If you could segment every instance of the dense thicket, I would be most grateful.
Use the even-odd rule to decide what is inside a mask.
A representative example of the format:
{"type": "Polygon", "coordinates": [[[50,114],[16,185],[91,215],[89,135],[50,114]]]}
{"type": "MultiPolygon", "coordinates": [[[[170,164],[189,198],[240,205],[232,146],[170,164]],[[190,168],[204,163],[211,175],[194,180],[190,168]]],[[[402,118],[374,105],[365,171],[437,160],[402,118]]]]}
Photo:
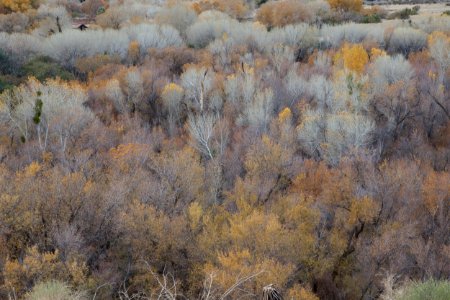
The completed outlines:
{"type": "Polygon", "coordinates": [[[392,20],[379,24],[354,23],[382,10],[363,8],[360,1],[225,1],[171,2],[163,6],[147,1],[48,1],[44,3],[25,1],[2,1],[0,20],[0,251],[0,299],[196,299],[257,299],[270,284],[287,299],[406,299],[404,295],[419,295],[425,288],[448,296],[448,285],[437,281],[450,279],[450,16],[440,16],[408,22],[392,20]],[[81,17],[90,24],[86,31],[70,28],[81,17]],[[396,289],[407,280],[429,280],[425,285],[406,283],[407,289],[396,289]]]}

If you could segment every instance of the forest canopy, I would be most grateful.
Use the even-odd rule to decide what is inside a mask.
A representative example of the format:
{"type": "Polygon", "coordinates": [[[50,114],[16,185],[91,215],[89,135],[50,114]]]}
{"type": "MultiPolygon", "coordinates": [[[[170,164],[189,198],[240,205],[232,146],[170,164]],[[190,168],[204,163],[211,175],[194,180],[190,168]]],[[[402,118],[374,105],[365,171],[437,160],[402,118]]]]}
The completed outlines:
{"type": "Polygon", "coordinates": [[[0,4],[0,299],[259,299],[279,294],[285,299],[381,299],[392,300],[421,299],[424,293],[440,300],[450,296],[450,16],[441,12],[423,16],[418,9],[393,13],[380,6],[367,7],[359,0],[264,1],[256,0],[144,1],[63,0],[18,1],[2,0],[0,4]]]}

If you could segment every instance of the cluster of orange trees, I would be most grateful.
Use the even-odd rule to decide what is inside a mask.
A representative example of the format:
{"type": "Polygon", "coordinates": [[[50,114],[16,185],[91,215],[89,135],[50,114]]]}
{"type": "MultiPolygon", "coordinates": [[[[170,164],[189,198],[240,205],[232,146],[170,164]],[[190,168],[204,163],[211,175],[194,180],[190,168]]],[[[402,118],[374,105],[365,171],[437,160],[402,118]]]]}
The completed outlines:
{"type": "MultiPolygon", "coordinates": [[[[322,3],[287,1],[270,2],[208,1],[192,3],[171,3],[157,9],[136,1],[139,9],[122,14],[126,4],[119,2],[106,8],[103,16],[84,33],[61,26],[62,32],[47,32],[48,36],[32,35],[37,26],[49,26],[55,16],[74,7],[72,2],[41,20],[30,12],[21,32],[0,32],[0,269],[0,299],[54,299],[101,299],[257,299],[269,284],[287,299],[396,299],[388,295],[406,280],[448,279],[450,275],[450,35],[445,29],[449,17],[436,18],[425,24],[332,25],[316,24],[315,18],[323,8],[334,11],[360,11],[362,7],[353,1],[322,3]],[[243,21],[251,9],[257,9],[255,20],[243,21]]],[[[9,11],[24,11],[37,3],[3,1],[9,11]]]]}

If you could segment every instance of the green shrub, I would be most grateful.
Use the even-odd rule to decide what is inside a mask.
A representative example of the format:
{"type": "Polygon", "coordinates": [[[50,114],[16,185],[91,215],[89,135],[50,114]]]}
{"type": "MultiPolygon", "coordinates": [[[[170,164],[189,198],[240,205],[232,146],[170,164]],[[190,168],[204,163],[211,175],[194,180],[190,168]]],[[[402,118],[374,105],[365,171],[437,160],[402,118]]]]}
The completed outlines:
{"type": "Polygon", "coordinates": [[[376,14],[370,14],[372,15],[363,16],[361,23],[379,23],[381,22],[381,18],[380,15],[376,14]]]}
{"type": "Polygon", "coordinates": [[[402,10],[393,13],[387,18],[392,19],[410,19],[408,18],[412,15],[417,15],[420,9],[420,6],[416,6],[418,5],[415,6],[411,8],[406,8],[402,10]]]}
{"type": "Polygon", "coordinates": [[[76,300],[88,299],[84,295],[75,293],[71,290],[69,286],[62,282],[54,280],[50,281],[36,284],[33,288],[31,292],[27,295],[25,299],[28,300],[76,300]]]}
{"type": "Polygon", "coordinates": [[[3,78],[0,77],[0,93],[7,89],[11,88],[14,86],[12,85],[8,82],[4,81],[3,78]]]}
{"type": "Polygon", "coordinates": [[[100,6],[97,11],[96,14],[97,15],[99,15],[105,13],[106,9],[104,8],[106,7],[100,6]]]}
{"type": "Polygon", "coordinates": [[[403,289],[395,299],[396,300],[446,300],[450,299],[450,281],[439,281],[433,279],[423,282],[415,282],[408,285],[403,289]]]}
{"type": "Polygon", "coordinates": [[[50,58],[45,56],[41,56],[32,59],[22,66],[22,74],[25,76],[32,76],[36,78],[41,81],[42,81],[48,78],[52,78],[59,77],[64,80],[69,80],[74,79],[73,74],[69,72],[62,67],[57,63],[50,58]]]}
{"type": "Polygon", "coordinates": [[[13,88],[15,86],[19,85],[22,81],[22,79],[13,75],[0,75],[0,93],[7,89],[13,88]]]}

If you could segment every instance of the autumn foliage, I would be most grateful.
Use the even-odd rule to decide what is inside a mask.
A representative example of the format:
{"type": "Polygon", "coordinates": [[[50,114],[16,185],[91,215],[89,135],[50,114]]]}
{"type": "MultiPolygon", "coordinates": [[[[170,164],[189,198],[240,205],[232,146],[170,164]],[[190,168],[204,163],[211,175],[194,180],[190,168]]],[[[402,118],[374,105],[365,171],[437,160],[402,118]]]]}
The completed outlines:
{"type": "Polygon", "coordinates": [[[332,8],[338,10],[349,11],[353,11],[358,12],[362,10],[363,5],[363,1],[361,0],[328,0],[329,3],[332,8]]]}
{"type": "Polygon", "coordinates": [[[376,299],[403,300],[402,296],[444,293],[446,300],[450,270],[450,92],[450,74],[448,17],[436,15],[425,21],[371,24],[339,23],[362,20],[361,1],[238,1],[108,1],[5,1],[1,2],[0,31],[0,299],[171,299],[227,300],[232,299],[260,299],[270,291],[288,299],[376,299]],[[80,19],[90,25],[85,31],[71,28],[80,19]]]}
{"type": "MultiPolygon", "coordinates": [[[[362,45],[352,45],[344,44],[343,46],[334,58],[336,64],[338,64],[341,68],[343,67],[360,75],[363,72],[366,65],[368,63],[369,57],[366,51],[362,45]]],[[[372,56],[376,56],[380,55],[375,49],[372,54],[372,56]]]]}
{"type": "Polygon", "coordinates": [[[2,0],[0,3],[0,8],[2,7],[13,12],[18,12],[25,11],[31,8],[32,6],[32,1],[30,0],[2,0]]]}
{"type": "Polygon", "coordinates": [[[278,2],[268,2],[262,5],[259,9],[257,13],[256,19],[260,22],[270,27],[282,26],[286,26],[286,25],[309,21],[312,18],[311,13],[303,2],[299,1],[293,1],[288,1],[278,2]]]}

